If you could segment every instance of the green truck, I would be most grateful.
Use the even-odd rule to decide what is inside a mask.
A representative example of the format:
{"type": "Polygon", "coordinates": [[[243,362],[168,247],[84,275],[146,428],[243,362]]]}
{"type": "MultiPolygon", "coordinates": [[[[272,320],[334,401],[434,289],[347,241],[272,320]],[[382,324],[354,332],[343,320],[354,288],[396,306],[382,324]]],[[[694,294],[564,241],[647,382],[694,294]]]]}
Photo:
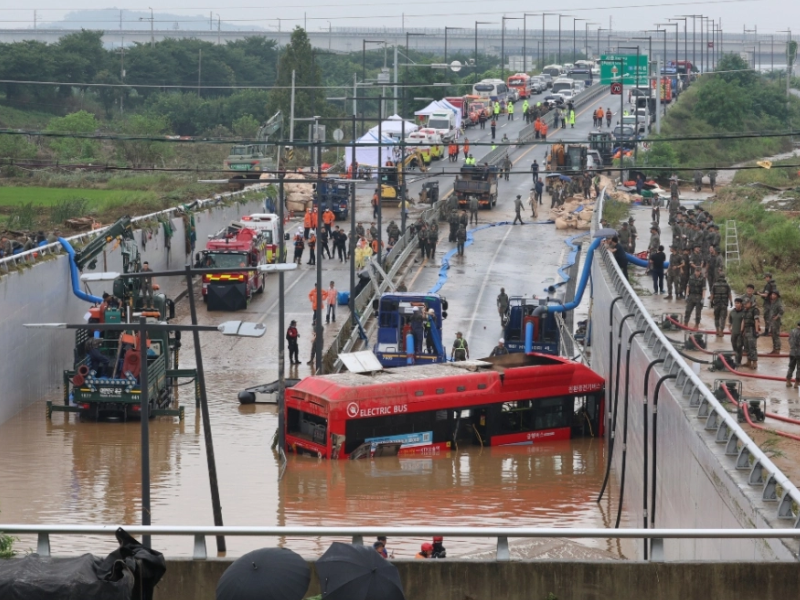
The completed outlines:
{"type": "MultiPolygon", "coordinates": [[[[174,303],[153,284],[151,294],[142,279],[119,277],[113,280],[113,294],[89,308],[87,327],[75,330],[73,367],[63,371],[63,404],[47,402],[47,419],[54,411],[78,413],[82,420],[106,420],[125,421],[141,417],[141,348],[137,323],[142,315],[150,322],[167,322],[174,317],[174,303]],[[91,326],[97,323],[131,323],[130,330],[99,330],[91,326]]],[[[196,369],[179,369],[180,332],[160,331],[147,335],[149,410],[150,417],[162,415],[183,417],[183,408],[177,405],[177,392],[179,379],[189,379],[197,402],[196,369]]],[[[69,250],[71,269],[95,268],[96,258],[108,243],[118,240],[121,248],[124,274],[142,271],[142,263],[129,218],[125,216],[80,251],[69,250]]]]}

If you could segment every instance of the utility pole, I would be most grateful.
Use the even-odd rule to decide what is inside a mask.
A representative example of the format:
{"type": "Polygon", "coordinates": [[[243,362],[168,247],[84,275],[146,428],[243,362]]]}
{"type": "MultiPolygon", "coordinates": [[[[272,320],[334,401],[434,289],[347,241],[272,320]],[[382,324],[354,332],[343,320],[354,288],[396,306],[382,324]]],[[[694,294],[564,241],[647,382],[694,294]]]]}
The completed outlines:
{"type": "Polygon", "coordinates": [[[154,47],[154,16],[152,7],[147,7],[150,9],[151,15],[150,17],[139,17],[139,21],[150,21],[151,37],[151,48],[154,47]]]}
{"type": "Polygon", "coordinates": [[[202,62],[202,49],[199,49],[198,66],[198,73],[197,94],[199,98],[201,95],[201,84],[202,62]]]}
{"type": "Polygon", "coordinates": [[[293,68],[292,73],[292,79],[290,99],[290,123],[289,138],[290,144],[294,139],[294,124],[295,92],[295,71],[293,68]]]}

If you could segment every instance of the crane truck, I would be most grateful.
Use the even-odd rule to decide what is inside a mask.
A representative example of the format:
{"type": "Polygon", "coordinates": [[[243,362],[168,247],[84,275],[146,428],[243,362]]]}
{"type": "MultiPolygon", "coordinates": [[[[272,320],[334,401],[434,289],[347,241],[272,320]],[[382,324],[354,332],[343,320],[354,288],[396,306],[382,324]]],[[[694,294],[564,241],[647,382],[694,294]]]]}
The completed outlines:
{"type": "Polygon", "coordinates": [[[232,147],[229,155],[224,162],[223,168],[231,176],[229,182],[241,188],[247,183],[256,183],[263,173],[274,171],[278,165],[277,154],[281,145],[276,143],[283,136],[279,135],[282,131],[283,123],[283,114],[279,111],[266,122],[259,127],[255,138],[258,143],[250,144],[239,144],[232,147]]]}

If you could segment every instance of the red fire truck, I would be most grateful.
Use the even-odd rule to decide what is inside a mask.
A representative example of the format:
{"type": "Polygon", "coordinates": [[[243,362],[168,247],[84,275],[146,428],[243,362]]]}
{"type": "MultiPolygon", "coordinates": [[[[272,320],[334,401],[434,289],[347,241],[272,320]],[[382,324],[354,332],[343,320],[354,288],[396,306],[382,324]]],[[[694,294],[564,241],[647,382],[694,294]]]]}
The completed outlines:
{"type": "Polygon", "coordinates": [[[284,248],[284,255],[282,260],[278,261],[279,233],[279,219],[278,215],[271,213],[255,213],[250,215],[241,217],[241,226],[245,228],[252,229],[258,231],[263,238],[266,245],[266,262],[270,264],[286,261],[286,248],[284,248]]]}
{"type": "Polygon", "coordinates": [[[232,268],[231,273],[203,274],[202,293],[203,299],[207,304],[209,310],[220,310],[233,311],[245,308],[254,294],[263,292],[265,283],[266,274],[253,271],[234,271],[238,268],[255,267],[266,263],[266,252],[267,244],[265,236],[259,231],[244,226],[240,223],[234,222],[209,240],[204,251],[198,257],[198,264],[210,268],[232,268]]]}
{"type": "Polygon", "coordinates": [[[390,455],[441,455],[457,445],[472,444],[484,446],[525,445],[567,439],[580,435],[603,436],[604,379],[586,366],[564,358],[534,353],[519,353],[488,359],[404,367],[369,373],[347,373],[308,377],[286,392],[286,451],[332,459],[361,458],[390,455]]]}

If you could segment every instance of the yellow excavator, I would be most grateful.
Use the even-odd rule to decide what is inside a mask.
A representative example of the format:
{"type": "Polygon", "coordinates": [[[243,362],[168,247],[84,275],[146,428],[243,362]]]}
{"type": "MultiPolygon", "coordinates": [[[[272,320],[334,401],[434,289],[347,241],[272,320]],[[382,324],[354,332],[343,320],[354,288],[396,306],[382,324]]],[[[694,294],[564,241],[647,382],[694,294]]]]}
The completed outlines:
{"type": "Polygon", "coordinates": [[[427,167],[424,162],[422,154],[418,149],[408,153],[402,163],[402,168],[397,164],[386,165],[381,168],[380,177],[381,175],[381,200],[395,201],[399,202],[404,181],[404,177],[407,172],[419,169],[420,172],[427,172],[427,167]]]}

